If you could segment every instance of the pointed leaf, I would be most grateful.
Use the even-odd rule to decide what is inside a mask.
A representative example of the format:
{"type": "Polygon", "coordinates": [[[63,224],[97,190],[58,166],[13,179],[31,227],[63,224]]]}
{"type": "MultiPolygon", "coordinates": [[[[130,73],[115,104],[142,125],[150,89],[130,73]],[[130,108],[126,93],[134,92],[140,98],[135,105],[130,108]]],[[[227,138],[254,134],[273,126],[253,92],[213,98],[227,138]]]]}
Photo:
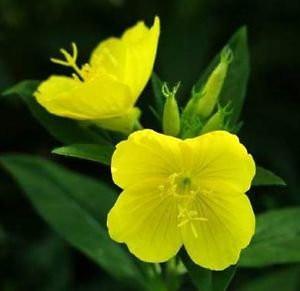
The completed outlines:
{"type": "MultiPolygon", "coordinates": [[[[247,39],[247,31],[246,27],[241,27],[231,38],[226,45],[232,50],[234,57],[229,67],[219,99],[222,106],[226,106],[230,102],[233,108],[230,120],[231,125],[234,126],[238,119],[244,102],[247,85],[248,81],[249,73],[249,57],[247,39]]],[[[204,85],[210,74],[219,62],[222,49],[213,60],[209,65],[195,85],[196,90],[198,90],[204,85]]]]}
{"type": "Polygon", "coordinates": [[[186,253],[182,251],[180,256],[185,266],[186,267],[194,285],[200,291],[226,291],[230,283],[233,278],[236,271],[236,266],[232,266],[222,271],[214,271],[203,268],[193,263],[186,253]]]}
{"type": "Polygon", "coordinates": [[[183,263],[186,268],[195,287],[200,291],[212,291],[212,271],[207,269],[205,269],[193,263],[184,250],[180,254],[180,259],[181,257],[183,263]]]}
{"type": "Polygon", "coordinates": [[[110,146],[91,144],[73,144],[69,146],[60,147],[53,150],[52,153],[54,153],[60,155],[74,157],[89,160],[98,162],[102,163],[106,165],[110,165],[111,159],[114,149],[114,147],[110,146]]]}
{"type": "Polygon", "coordinates": [[[270,171],[258,166],[257,168],[256,166],[256,173],[254,178],[252,182],[252,186],[264,186],[275,185],[286,186],[286,184],[283,179],[278,176],[270,171]]]}
{"type": "Polygon", "coordinates": [[[238,288],[239,291],[283,291],[281,290],[288,291],[294,291],[299,290],[300,282],[300,266],[294,266],[292,267],[283,269],[270,272],[269,273],[263,272],[263,274],[257,278],[252,279],[248,282],[245,283],[238,288]],[[284,285],[284,290],[283,288],[284,285]]]}
{"type": "Polygon", "coordinates": [[[158,117],[161,118],[162,118],[164,105],[165,101],[165,98],[162,92],[162,87],[163,83],[156,73],[153,72],[152,74],[151,81],[154,95],[155,105],[155,109],[158,117]]]}
{"type": "Polygon", "coordinates": [[[39,81],[27,80],[28,81],[23,81],[10,88],[3,93],[3,95],[8,95],[15,94],[19,95],[26,104],[29,109],[33,115],[48,131],[51,135],[63,143],[67,144],[74,143],[92,143],[109,144],[109,142],[101,136],[101,135],[82,125],[78,122],[74,120],[59,117],[49,113],[41,106],[37,103],[33,95],[39,84],[39,81]]]}
{"type": "Polygon", "coordinates": [[[300,240],[300,207],[293,208],[290,208],[275,210],[262,214],[257,217],[257,221],[256,232],[249,246],[242,252],[239,265],[243,267],[258,267],[279,264],[300,262],[300,254],[299,250],[300,240]]]}
{"type": "Polygon", "coordinates": [[[49,161],[39,158],[27,155],[5,155],[0,157],[0,163],[13,177],[27,196],[40,215],[63,237],[72,245],[84,253],[114,277],[125,280],[130,283],[139,281],[140,274],[127,252],[119,245],[113,242],[108,236],[106,229],[102,226],[105,222],[107,213],[112,206],[116,198],[116,193],[107,186],[98,181],[92,179],[67,170],[49,161]]]}

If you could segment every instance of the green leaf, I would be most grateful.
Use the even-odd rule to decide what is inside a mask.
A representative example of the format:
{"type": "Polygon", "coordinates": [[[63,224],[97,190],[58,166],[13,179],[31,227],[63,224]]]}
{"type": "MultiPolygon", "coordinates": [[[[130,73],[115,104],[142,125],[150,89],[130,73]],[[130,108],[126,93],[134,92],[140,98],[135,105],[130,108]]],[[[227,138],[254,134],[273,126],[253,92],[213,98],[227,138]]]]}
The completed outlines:
{"type": "Polygon", "coordinates": [[[257,278],[253,279],[247,283],[238,288],[239,291],[283,291],[281,290],[288,291],[294,291],[299,290],[300,284],[300,266],[292,266],[294,267],[287,268],[280,270],[273,271],[263,275],[257,278]]]}
{"type": "Polygon", "coordinates": [[[93,260],[100,266],[116,278],[124,280],[130,283],[134,282],[137,283],[140,279],[140,273],[136,266],[127,252],[119,245],[113,242],[109,237],[106,230],[102,225],[105,223],[107,213],[112,206],[116,198],[116,193],[112,189],[98,181],[92,179],[65,169],[49,161],[39,158],[27,155],[4,155],[0,157],[0,162],[4,167],[13,177],[30,200],[40,215],[64,238],[72,245],[84,253],[93,260]]]}
{"type": "Polygon", "coordinates": [[[74,157],[89,160],[98,162],[102,163],[106,165],[110,165],[111,159],[114,149],[114,147],[110,146],[101,145],[89,144],[73,144],[69,146],[60,147],[53,150],[52,153],[54,153],[60,155],[74,157]]]}
{"type": "Polygon", "coordinates": [[[300,262],[300,253],[299,249],[300,243],[300,207],[293,208],[290,208],[275,210],[262,214],[257,217],[257,221],[256,232],[250,244],[242,253],[239,263],[240,266],[245,267],[261,267],[276,264],[280,264],[300,262]]]}
{"type": "Polygon", "coordinates": [[[180,256],[184,264],[188,271],[193,283],[198,290],[203,291],[226,291],[230,283],[233,278],[236,271],[236,266],[232,266],[222,271],[214,271],[203,268],[193,263],[192,261],[185,252],[181,252],[180,256]]]}
{"type": "MultiPolygon", "coordinates": [[[[219,99],[222,106],[226,106],[230,103],[232,106],[232,112],[230,118],[230,123],[233,127],[237,122],[244,102],[247,86],[249,74],[249,57],[247,39],[247,31],[246,27],[241,27],[231,38],[226,45],[232,50],[234,57],[229,67],[223,86],[219,99]]],[[[210,74],[219,62],[221,53],[224,47],[215,57],[208,67],[204,72],[198,81],[195,85],[197,91],[202,88],[208,78],[210,74]]]]}
{"type": "Polygon", "coordinates": [[[194,264],[188,256],[188,255],[185,251],[181,251],[180,253],[180,257],[189,274],[192,281],[197,290],[204,291],[212,291],[212,271],[203,268],[194,264]]]}
{"type": "Polygon", "coordinates": [[[151,81],[154,95],[155,105],[155,110],[159,118],[162,118],[164,105],[166,99],[162,92],[162,87],[163,83],[156,73],[153,72],[152,74],[151,81]]]}
{"type": "Polygon", "coordinates": [[[252,186],[262,186],[275,185],[286,186],[286,184],[283,179],[278,176],[270,171],[258,166],[257,168],[256,166],[256,174],[252,182],[252,186]]]}
{"type": "Polygon", "coordinates": [[[78,143],[92,143],[109,144],[109,142],[99,134],[95,132],[86,126],[82,125],[77,121],[69,119],[56,116],[49,113],[41,106],[37,103],[33,95],[39,84],[39,81],[30,80],[26,80],[19,83],[2,93],[5,95],[16,94],[20,96],[27,106],[33,115],[48,131],[51,135],[63,143],[67,144],[78,143]]]}

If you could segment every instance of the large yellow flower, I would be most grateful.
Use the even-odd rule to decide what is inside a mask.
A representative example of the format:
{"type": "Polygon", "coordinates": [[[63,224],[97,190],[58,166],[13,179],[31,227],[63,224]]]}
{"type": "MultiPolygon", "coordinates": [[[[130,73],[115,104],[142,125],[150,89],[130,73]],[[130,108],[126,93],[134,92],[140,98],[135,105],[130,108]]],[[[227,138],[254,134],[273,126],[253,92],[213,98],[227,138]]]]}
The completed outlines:
{"type": "Polygon", "coordinates": [[[126,243],[130,251],[143,261],[152,262],[161,262],[166,261],[173,257],[183,245],[194,262],[204,267],[215,270],[221,270],[238,261],[241,250],[248,245],[254,233],[255,225],[255,217],[249,200],[245,193],[249,188],[255,173],[255,165],[252,158],[236,136],[224,131],[216,131],[194,138],[183,140],[157,133],[151,130],[141,130],[130,135],[128,139],[118,144],[112,158],[112,174],[114,182],[124,190],[121,194],[108,216],[108,227],[111,238],[118,242],[126,243]]]}
{"type": "Polygon", "coordinates": [[[73,49],[72,55],[62,49],[61,51],[65,58],[65,60],[52,59],[53,62],[73,68],[75,73],[70,77],[53,75],[47,80],[41,83],[35,94],[37,101],[51,113],[60,116],[80,120],[96,120],[98,124],[108,128],[113,127],[124,126],[127,120],[138,115],[137,110],[134,105],[149,79],[152,71],[155,58],[160,30],[159,18],[156,16],[153,26],[149,29],[142,21],[138,23],[124,32],[121,38],[112,37],[105,40],[98,45],[92,54],[89,63],[84,65],[80,69],[76,62],[78,53],[76,45],[72,43],[73,49]]]}

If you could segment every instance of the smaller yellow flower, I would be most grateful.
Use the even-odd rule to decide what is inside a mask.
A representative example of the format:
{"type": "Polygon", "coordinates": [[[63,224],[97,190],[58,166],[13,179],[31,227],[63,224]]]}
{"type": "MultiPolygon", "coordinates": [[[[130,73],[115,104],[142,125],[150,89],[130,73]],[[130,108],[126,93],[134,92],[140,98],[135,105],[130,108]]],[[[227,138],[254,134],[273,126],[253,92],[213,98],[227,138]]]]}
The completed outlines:
{"type": "Polygon", "coordinates": [[[130,251],[143,261],[152,262],[165,262],[175,255],[183,244],[191,259],[198,265],[215,270],[221,270],[238,261],[241,250],[248,245],[254,233],[255,225],[255,218],[249,199],[244,193],[249,189],[255,173],[255,165],[251,156],[235,135],[222,131],[214,131],[195,138],[183,140],[173,137],[157,133],[151,130],[141,130],[130,135],[128,139],[118,144],[113,156],[111,169],[114,182],[124,190],[121,194],[108,216],[108,227],[111,238],[120,243],[126,243],[130,251]]]}
{"type": "Polygon", "coordinates": [[[73,50],[72,55],[63,49],[60,50],[66,60],[52,59],[53,62],[64,66],[71,67],[74,71],[72,77],[53,75],[47,80],[41,83],[34,95],[39,103],[51,113],[60,116],[80,120],[97,121],[98,125],[109,129],[125,131],[129,127],[123,122],[133,123],[130,118],[137,118],[140,112],[134,106],[151,75],[155,58],[160,30],[159,18],[155,17],[154,25],[150,28],[146,27],[143,22],[139,22],[134,26],[126,30],[123,34],[121,38],[109,38],[100,43],[92,53],[89,63],[79,67],[77,64],[77,59],[78,53],[76,45],[72,44],[73,50]]]}

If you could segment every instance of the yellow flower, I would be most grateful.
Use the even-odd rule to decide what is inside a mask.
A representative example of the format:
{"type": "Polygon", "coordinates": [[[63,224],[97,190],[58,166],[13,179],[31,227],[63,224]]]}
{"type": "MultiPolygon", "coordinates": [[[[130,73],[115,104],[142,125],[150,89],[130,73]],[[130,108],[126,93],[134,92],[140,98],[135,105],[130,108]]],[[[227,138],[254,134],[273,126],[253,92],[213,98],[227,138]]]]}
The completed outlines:
{"type": "Polygon", "coordinates": [[[164,262],[174,256],[183,245],[191,258],[195,263],[204,267],[215,270],[221,270],[238,261],[241,250],[248,245],[254,233],[255,225],[255,217],[249,200],[245,193],[249,188],[255,173],[255,165],[251,156],[236,136],[224,131],[216,131],[194,138],[183,140],[173,137],[157,133],[151,130],[140,130],[130,135],[128,139],[118,144],[112,158],[112,174],[114,182],[124,190],[121,194],[108,216],[108,227],[111,238],[116,241],[126,243],[130,251],[143,261],[152,262],[164,262]]]}
{"type": "Polygon", "coordinates": [[[123,122],[132,116],[137,117],[136,110],[134,105],[149,79],[152,71],[155,58],[160,30],[159,18],[155,17],[154,25],[149,29],[143,22],[139,22],[134,26],[126,30],[120,38],[111,37],[100,43],[92,53],[89,63],[84,65],[80,68],[76,63],[78,53],[76,45],[72,43],[73,51],[72,55],[63,49],[61,51],[66,60],[51,59],[55,63],[72,68],[75,72],[72,77],[62,76],[52,76],[47,80],[41,83],[35,94],[37,101],[51,113],[60,116],[80,120],[96,120],[98,124],[108,128],[122,126],[120,120],[123,122]]]}

